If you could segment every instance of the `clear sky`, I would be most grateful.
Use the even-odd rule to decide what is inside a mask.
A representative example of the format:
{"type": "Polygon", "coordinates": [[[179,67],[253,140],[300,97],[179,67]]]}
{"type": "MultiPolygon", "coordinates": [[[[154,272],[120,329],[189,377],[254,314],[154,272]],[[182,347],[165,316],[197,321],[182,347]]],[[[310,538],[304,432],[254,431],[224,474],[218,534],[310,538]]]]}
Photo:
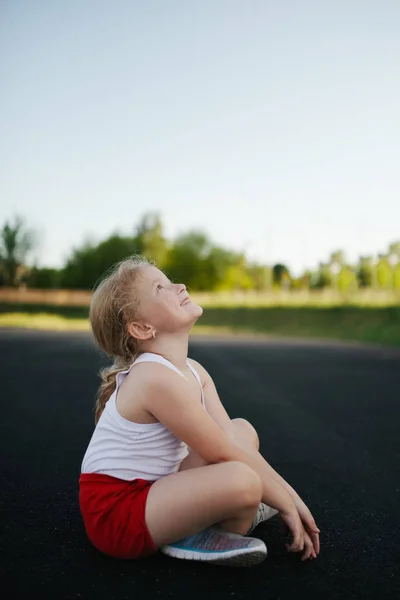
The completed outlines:
{"type": "Polygon", "coordinates": [[[216,243],[239,250],[266,262],[285,261],[294,271],[315,266],[337,248],[344,248],[349,258],[386,251],[388,243],[400,237],[400,0],[281,0],[67,0],[3,0],[0,5],[0,224],[17,212],[41,233],[36,257],[42,265],[61,265],[68,253],[88,236],[97,241],[117,230],[129,235],[145,212],[160,211],[168,238],[193,228],[204,229],[216,243]]]}

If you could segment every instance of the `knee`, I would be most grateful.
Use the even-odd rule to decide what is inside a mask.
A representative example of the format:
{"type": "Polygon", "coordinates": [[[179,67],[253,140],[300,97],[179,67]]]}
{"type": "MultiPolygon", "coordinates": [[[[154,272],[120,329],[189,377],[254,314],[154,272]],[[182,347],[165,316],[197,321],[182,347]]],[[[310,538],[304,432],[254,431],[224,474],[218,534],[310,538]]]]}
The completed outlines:
{"type": "Polygon", "coordinates": [[[246,464],[238,461],[229,462],[231,468],[230,479],[234,488],[234,493],[240,504],[241,508],[248,507],[250,508],[258,506],[261,500],[262,494],[262,485],[261,480],[258,474],[246,464]]]}
{"type": "Polygon", "coordinates": [[[241,418],[236,418],[231,420],[231,425],[232,435],[233,439],[241,440],[248,443],[258,451],[259,449],[259,438],[257,432],[250,422],[245,419],[241,418]]]}

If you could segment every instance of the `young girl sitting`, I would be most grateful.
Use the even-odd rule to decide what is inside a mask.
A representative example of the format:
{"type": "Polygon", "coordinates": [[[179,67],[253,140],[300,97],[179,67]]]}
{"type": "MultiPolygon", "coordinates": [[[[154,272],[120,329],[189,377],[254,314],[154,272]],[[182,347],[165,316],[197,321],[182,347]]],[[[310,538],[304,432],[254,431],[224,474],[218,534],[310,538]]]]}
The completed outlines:
{"type": "Polygon", "coordinates": [[[172,283],[160,269],[135,256],[117,264],[94,292],[90,309],[90,320],[94,336],[101,349],[114,358],[113,366],[102,371],[103,382],[98,393],[96,408],[96,426],[83,460],[80,478],[80,507],[88,537],[97,549],[113,557],[131,559],[147,556],[159,551],[177,558],[200,560],[232,566],[253,565],[265,559],[267,551],[263,541],[247,536],[262,521],[278,513],[292,535],[292,543],[287,545],[288,551],[302,552],[302,560],[316,558],[319,552],[319,530],[308,508],[296,493],[260,455],[258,437],[253,427],[243,419],[231,420],[221,403],[211,377],[199,363],[188,358],[189,331],[202,313],[202,308],[192,301],[184,285],[172,283]]]}

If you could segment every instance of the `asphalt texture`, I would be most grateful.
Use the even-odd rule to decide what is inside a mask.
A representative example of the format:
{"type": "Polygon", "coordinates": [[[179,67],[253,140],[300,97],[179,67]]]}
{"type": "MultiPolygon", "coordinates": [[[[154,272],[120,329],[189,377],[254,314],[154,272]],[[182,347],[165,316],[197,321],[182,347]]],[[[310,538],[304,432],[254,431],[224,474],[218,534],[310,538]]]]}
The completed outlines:
{"type": "Polygon", "coordinates": [[[0,330],[1,449],[0,528],[0,573],[4,598],[99,599],[245,599],[300,599],[400,598],[400,433],[400,357],[398,351],[323,343],[204,340],[192,341],[189,355],[202,363],[210,372],[231,418],[242,416],[254,424],[260,436],[262,454],[305,500],[321,529],[321,551],[317,560],[301,563],[299,555],[286,553],[284,532],[278,515],[253,533],[265,541],[270,553],[265,563],[246,569],[231,569],[175,559],[160,555],[140,561],[118,561],[98,553],[86,538],[78,507],[78,479],[81,461],[93,429],[93,401],[98,382],[97,371],[104,360],[87,334],[0,330]]]}

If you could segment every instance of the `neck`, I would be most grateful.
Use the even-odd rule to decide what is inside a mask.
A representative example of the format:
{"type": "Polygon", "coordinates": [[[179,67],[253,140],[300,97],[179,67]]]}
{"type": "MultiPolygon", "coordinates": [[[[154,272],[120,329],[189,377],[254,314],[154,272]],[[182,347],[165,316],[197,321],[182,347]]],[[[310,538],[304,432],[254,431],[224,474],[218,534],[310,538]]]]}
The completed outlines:
{"type": "Polygon", "coordinates": [[[186,362],[188,355],[188,349],[189,333],[187,332],[176,334],[163,334],[159,333],[155,339],[147,342],[143,349],[145,352],[149,352],[157,354],[167,359],[179,369],[184,370],[186,367],[186,362]]]}

